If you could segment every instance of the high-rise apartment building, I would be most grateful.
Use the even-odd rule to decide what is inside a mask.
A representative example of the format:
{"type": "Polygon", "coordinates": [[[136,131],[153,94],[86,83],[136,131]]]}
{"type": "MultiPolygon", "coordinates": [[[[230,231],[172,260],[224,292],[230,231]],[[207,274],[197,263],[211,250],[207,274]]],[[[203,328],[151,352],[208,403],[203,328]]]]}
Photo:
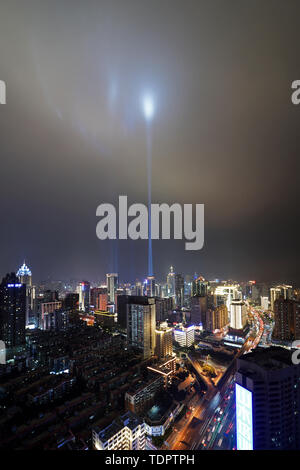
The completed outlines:
{"type": "Polygon", "coordinates": [[[237,360],[237,371],[235,376],[236,388],[236,422],[237,450],[289,450],[300,449],[300,365],[293,365],[291,351],[278,347],[271,347],[266,349],[256,350],[251,353],[241,356],[237,360]]]}
{"type": "Polygon", "coordinates": [[[156,340],[155,355],[160,359],[164,358],[168,356],[172,356],[173,352],[173,341],[172,328],[167,326],[169,325],[165,321],[158,326],[155,331],[156,333],[156,340]]]}
{"type": "Polygon", "coordinates": [[[206,330],[214,332],[212,331],[220,330],[227,326],[229,322],[228,315],[228,311],[226,305],[223,304],[215,308],[211,308],[207,310],[206,315],[206,330]]]}
{"type": "Polygon", "coordinates": [[[235,284],[231,284],[229,285],[222,285],[217,286],[214,293],[216,297],[220,296],[224,298],[225,299],[225,303],[227,307],[228,311],[230,311],[230,307],[232,300],[241,299],[242,294],[241,293],[239,285],[235,284]]]}
{"type": "Polygon", "coordinates": [[[230,326],[231,328],[239,330],[244,328],[247,322],[247,308],[245,304],[242,300],[234,300],[231,302],[230,309],[230,326]]]}
{"type": "Polygon", "coordinates": [[[108,298],[107,289],[107,288],[100,287],[96,287],[91,289],[91,294],[90,298],[91,306],[94,310],[107,311],[108,298]]]}
{"type": "Polygon", "coordinates": [[[110,273],[106,275],[107,283],[107,288],[108,298],[110,303],[115,303],[115,294],[118,287],[118,274],[116,273],[110,273]]]}
{"type": "Polygon", "coordinates": [[[195,329],[194,325],[190,325],[188,326],[184,326],[178,327],[174,329],[174,339],[180,346],[185,347],[189,347],[193,345],[195,341],[195,329]]]}
{"type": "Polygon", "coordinates": [[[155,335],[156,322],[155,299],[146,297],[135,298],[135,303],[127,303],[127,335],[128,345],[134,347],[143,351],[144,358],[150,358],[155,353],[155,347],[156,333],[155,335]]]}
{"type": "Polygon", "coordinates": [[[26,304],[26,285],[21,283],[19,279],[13,272],[4,277],[0,286],[0,338],[5,344],[6,349],[22,345],[25,343],[26,304]]]}
{"type": "Polygon", "coordinates": [[[192,297],[191,298],[191,321],[195,324],[197,325],[201,324],[205,330],[206,326],[205,324],[206,318],[206,312],[208,307],[207,300],[207,296],[194,296],[192,297]]]}
{"type": "Polygon", "coordinates": [[[46,330],[52,329],[56,327],[59,322],[58,323],[58,318],[62,317],[61,316],[62,310],[62,301],[55,300],[57,301],[47,302],[41,302],[39,306],[40,308],[40,318],[39,325],[41,329],[46,330]]]}
{"type": "Polygon", "coordinates": [[[145,294],[149,297],[154,297],[156,292],[155,291],[155,277],[153,276],[148,276],[146,280],[146,284],[145,289],[146,290],[145,294]]]}
{"type": "Polygon", "coordinates": [[[175,276],[175,306],[181,308],[184,304],[184,278],[182,275],[182,274],[177,273],[175,276]]]}
{"type": "Polygon", "coordinates": [[[260,297],[261,301],[261,308],[265,311],[267,311],[269,308],[269,301],[268,297],[264,296],[262,296],[260,297]]]}
{"type": "Polygon", "coordinates": [[[192,283],[191,293],[192,297],[197,296],[198,296],[202,297],[207,296],[208,290],[208,281],[206,281],[204,277],[200,276],[199,277],[193,280],[192,283]]]}
{"type": "Polygon", "coordinates": [[[280,341],[285,342],[289,342],[300,339],[300,301],[296,301],[283,298],[285,297],[280,297],[274,301],[274,317],[275,323],[273,333],[273,338],[280,341]]]}
{"type": "Polygon", "coordinates": [[[80,283],[79,284],[77,288],[77,292],[79,295],[79,310],[83,311],[84,312],[89,313],[90,305],[90,284],[88,281],[84,281],[80,283]]]}
{"type": "Polygon", "coordinates": [[[275,302],[279,297],[283,297],[286,301],[292,298],[292,286],[288,285],[278,285],[278,286],[271,288],[270,289],[270,297],[271,309],[274,313],[275,302]]]}

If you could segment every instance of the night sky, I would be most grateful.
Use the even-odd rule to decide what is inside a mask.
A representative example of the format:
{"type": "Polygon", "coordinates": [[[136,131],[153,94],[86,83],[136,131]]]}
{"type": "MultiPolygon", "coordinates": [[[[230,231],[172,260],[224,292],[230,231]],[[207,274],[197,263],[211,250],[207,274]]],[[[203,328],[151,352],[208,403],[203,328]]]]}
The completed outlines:
{"type": "Polygon", "coordinates": [[[144,277],[147,271],[147,241],[101,241],[96,238],[96,207],[103,202],[117,203],[119,194],[127,194],[130,203],[147,202],[146,128],[140,105],[141,95],[150,91],[155,99],[156,113],[152,124],[153,149],[152,202],[205,203],[205,247],[199,252],[185,251],[183,241],[153,241],[154,271],[158,279],[163,277],[172,263],[177,272],[202,274],[207,277],[287,281],[300,284],[299,255],[299,195],[300,107],[291,104],[291,82],[300,78],[300,0],[218,0],[157,0],[50,0],[8,0],[0,5],[0,77],[7,85],[7,105],[0,105],[1,204],[0,257],[0,275],[16,269],[25,259],[32,269],[34,282],[50,276],[57,279],[102,279],[106,272],[118,272],[122,281],[144,277]]]}

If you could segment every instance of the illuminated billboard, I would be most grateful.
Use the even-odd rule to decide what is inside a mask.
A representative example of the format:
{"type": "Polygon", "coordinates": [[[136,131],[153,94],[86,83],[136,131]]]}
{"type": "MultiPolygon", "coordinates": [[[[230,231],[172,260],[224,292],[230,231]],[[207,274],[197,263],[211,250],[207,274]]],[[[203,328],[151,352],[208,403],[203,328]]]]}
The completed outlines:
{"type": "Polygon", "coordinates": [[[238,384],[235,384],[236,402],[236,426],[237,446],[237,450],[253,450],[253,426],[252,403],[252,392],[243,387],[238,384]]]}

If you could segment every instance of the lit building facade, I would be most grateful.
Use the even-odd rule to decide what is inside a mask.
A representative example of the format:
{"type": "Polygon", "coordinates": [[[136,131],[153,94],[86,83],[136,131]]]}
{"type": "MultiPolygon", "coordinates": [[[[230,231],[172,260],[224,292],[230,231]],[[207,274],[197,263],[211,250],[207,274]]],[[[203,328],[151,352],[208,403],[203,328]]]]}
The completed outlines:
{"type": "Polygon", "coordinates": [[[213,332],[217,330],[221,330],[226,327],[229,323],[228,312],[226,305],[222,304],[224,305],[219,305],[218,307],[209,309],[208,310],[206,314],[206,329],[213,332]]]}
{"type": "Polygon", "coordinates": [[[193,345],[195,341],[195,328],[194,324],[189,326],[183,326],[174,329],[174,340],[182,347],[189,347],[193,345]]]}
{"type": "Polygon", "coordinates": [[[155,299],[145,297],[136,298],[136,303],[127,304],[127,340],[129,346],[142,350],[144,358],[149,358],[155,354],[155,345],[156,335],[155,331],[156,325],[156,320],[155,299]]]}
{"type": "Polygon", "coordinates": [[[208,292],[208,281],[206,281],[204,277],[200,276],[199,277],[195,279],[192,281],[191,292],[192,297],[198,296],[203,297],[207,296],[208,292]]]}
{"type": "Polygon", "coordinates": [[[274,317],[275,323],[273,333],[272,335],[273,339],[284,342],[289,342],[300,339],[300,301],[296,301],[280,297],[274,301],[274,317]]]}
{"type": "Polygon", "coordinates": [[[288,285],[278,285],[278,286],[271,288],[270,289],[270,297],[271,309],[274,313],[275,302],[279,297],[283,297],[286,301],[292,298],[292,286],[288,285]]]}
{"type": "Polygon", "coordinates": [[[173,266],[171,266],[170,269],[170,271],[167,276],[167,295],[171,297],[174,297],[175,295],[175,274],[173,266]]]}
{"type": "Polygon", "coordinates": [[[77,292],[79,295],[79,310],[84,312],[89,313],[90,305],[90,284],[88,281],[84,281],[80,283],[79,284],[77,288],[77,292]]]}
{"type": "Polygon", "coordinates": [[[94,310],[107,311],[108,299],[107,289],[102,287],[98,287],[96,288],[92,288],[90,298],[91,306],[94,310]]]}
{"type": "Polygon", "coordinates": [[[110,303],[114,303],[115,301],[115,294],[118,287],[118,274],[116,273],[110,273],[106,275],[107,283],[107,288],[108,298],[110,303]]]}
{"type": "Polygon", "coordinates": [[[21,284],[25,284],[26,286],[26,327],[30,322],[30,318],[32,314],[34,307],[35,292],[35,288],[32,284],[32,273],[24,261],[23,265],[18,269],[17,273],[17,277],[18,277],[21,284]]]}
{"type": "Polygon", "coordinates": [[[215,296],[220,296],[224,298],[228,311],[230,311],[230,306],[233,300],[240,299],[241,299],[242,295],[240,290],[240,286],[236,284],[232,284],[234,285],[225,285],[217,286],[214,292],[215,296]]]}
{"type": "Polygon", "coordinates": [[[145,294],[149,297],[154,297],[156,292],[155,283],[155,277],[153,276],[148,276],[146,280],[145,290],[146,290],[145,294]]]}
{"type": "Polygon", "coordinates": [[[41,329],[45,330],[49,330],[55,327],[55,321],[56,317],[55,313],[58,313],[62,308],[62,302],[60,301],[55,301],[51,302],[42,302],[40,305],[41,310],[40,325],[41,329]]]}
{"type": "Polygon", "coordinates": [[[93,446],[95,450],[145,450],[145,425],[144,421],[129,411],[102,430],[95,428],[92,430],[93,446]]]}
{"type": "Polygon", "coordinates": [[[230,309],[230,326],[231,328],[239,330],[244,328],[247,322],[247,308],[244,302],[240,300],[234,300],[231,302],[230,309]]]}
{"type": "Polygon", "coordinates": [[[268,297],[262,296],[260,297],[261,301],[261,308],[265,311],[269,309],[269,301],[268,297]]]}
{"type": "Polygon", "coordinates": [[[182,274],[177,273],[175,276],[175,306],[179,308],[183,307],[184,303],[184,278],[182,275],[182,274]]]}
{"type": "Polygon", "coordinates": [[[156,336],[156,340],[155,355],[160,359],[164,358],[168,356],[172,356],[173,352],[173,345],[172,328],[167,326],[169,325],[165,322],[164,322],[159,325],[159,327],[155,329],[156,336]]]}

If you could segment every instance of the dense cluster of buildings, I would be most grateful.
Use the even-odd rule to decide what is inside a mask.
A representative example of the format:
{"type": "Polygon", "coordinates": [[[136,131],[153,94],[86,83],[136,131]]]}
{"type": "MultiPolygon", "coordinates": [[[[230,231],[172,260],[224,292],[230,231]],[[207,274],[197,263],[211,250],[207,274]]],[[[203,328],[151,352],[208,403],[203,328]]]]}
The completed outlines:
{"type": "MultiPolygon", "coordinates": [[[[25,262],[16,273],[7,273],[0,285],[0,339],[5,345],[6,359],[0,366],[0,445],[5,448],[128,449],[144,449],[149,438],[163,435],[184,406],[170,395],[170,386],[176,373],[176,352],[190,350],[203,333],[221,338],[229,334],[245,337],[247,330],[249,302],[268,312],[274,322],[273,339],[276,344],[288,345],[295,340],[300,340],[300,294],[288,285],[269,286],[251,281],[245,283],[210,281],[201,276],[183,276],[171,267],[164,283],[158,283],[154,276],[148,276],[144,282],[120,283],[118,273],[107,274],[105,283],[79,281],[33,284],[31,271],[25,262]]],[[[282,435],[289,435],[289,411],[281,407],[277,414],[271,407],[279,397],[293,407],[298,401],[298,369],[290,365],[287,357],[270,348],[264,354],[260,351],[239,358],[236,379],[239,392],[251,391],[255,401],[255,433],[253,438],[256,448],[293,448],[294,443],[285,441],[282,435]],[[265,413],[269,413],[273,425],[266,431],[264,426],[265,413]],[[279,433],[278,420],[285,424],[279,433]],[[263,403],[269,404],[260,412],[263,403]]],[[[299,432],[295,420],[292,431],[299,432]]]]}

